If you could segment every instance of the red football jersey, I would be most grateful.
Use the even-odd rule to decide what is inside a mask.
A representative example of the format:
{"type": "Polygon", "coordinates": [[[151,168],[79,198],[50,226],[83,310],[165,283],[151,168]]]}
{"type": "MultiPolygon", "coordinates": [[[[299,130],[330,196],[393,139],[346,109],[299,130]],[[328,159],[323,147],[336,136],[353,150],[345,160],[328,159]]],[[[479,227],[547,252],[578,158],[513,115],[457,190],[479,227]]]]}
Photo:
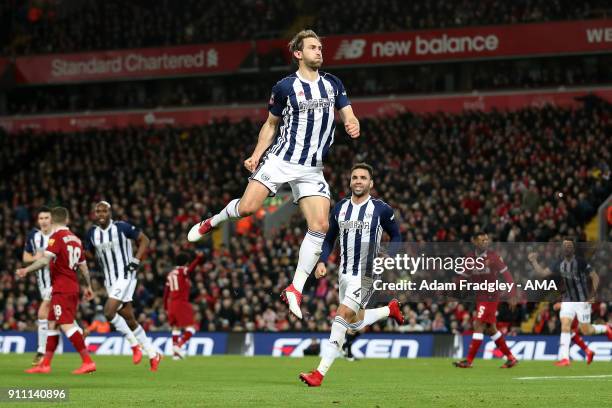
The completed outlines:
{"type": "Polygon", "coordinates": [[[50,237],[45,253],[52,257],[50,265],[51,283],[53,289],[53,293],[79,293],[80,287],[77,274],[78,265],[85,262],[84,250],[80,239],[75,235],[66,227],[58,228],[50,237]]]}
{"type": "MultiPolygon", "coordinates": [[[[508,268],[501,257],[494,251],[488,250],[481,254],[472,253],[468,256],[475,259],[479,257],[484,259],[482,260],[484,267],[479,269],[477,263],[475,268],[469,271],[470,282],[479,283],[487,281],[491,283],[501,279],[500,275],[507,271],[508,268]]],[[[495,301],[498,297],[498,293],[492,293],[484,291],[478,292],[477,296],[478,300],[485,301],[495,301]]],[[[505,278],[501,280],[505,283],[505,278]]]]}
{"type": "Polygon", "coordinates": [[[181,267],[177,267],[168,273],[166,281],[166,285],[169,291],[168,297],[170,301],[181,300],[188,301],[191,285],[188,268],[183,266],[181,267]]]}
{"type": "Polygon", "coordinates": [[[197,256],[188,267],[180,266],[175,268],[167,274],[165,296],[168,300],[173,301],[177,300],[188,301],[191,286],[190,277],[191,272],[192,272],[204,257],[197,256]]]}

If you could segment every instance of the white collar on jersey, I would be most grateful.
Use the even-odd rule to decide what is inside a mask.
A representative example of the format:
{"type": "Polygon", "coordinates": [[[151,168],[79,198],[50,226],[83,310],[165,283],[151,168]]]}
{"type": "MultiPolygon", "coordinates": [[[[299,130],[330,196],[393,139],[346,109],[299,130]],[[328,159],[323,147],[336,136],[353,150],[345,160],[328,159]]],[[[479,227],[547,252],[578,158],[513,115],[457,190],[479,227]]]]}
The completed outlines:
{"type": "Polygon", "coordinates": [[[354,202],[351,195],[350,203],[355,207],[359,207],[365,204],[370,201],[371,197],[372,196],[368,195],[366,200],[359,204],[354,203],[354,202]]]}
{"type": "Polygon", "coordinates": [[[311,81],[307,79],[306,79],[300,75],[299,71],[296,71],[296,74],[298,78],[302,81],[307,83],[314,84],[318,82],[320,80],[321,76],[319,74],[316,79],[317,80],[311,81]]]}

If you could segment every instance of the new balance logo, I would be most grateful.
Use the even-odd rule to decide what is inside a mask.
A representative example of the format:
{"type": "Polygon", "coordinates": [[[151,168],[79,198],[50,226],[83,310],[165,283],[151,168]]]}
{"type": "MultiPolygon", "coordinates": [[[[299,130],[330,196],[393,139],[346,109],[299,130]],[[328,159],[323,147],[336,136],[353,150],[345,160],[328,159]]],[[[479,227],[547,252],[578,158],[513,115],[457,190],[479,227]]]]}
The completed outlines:
{"type": "Polygon", "coordinates": [[[363,56],[364,48],[366,44],[366,40],[362,39],[356,39],[352,40],[343,40],[334,56],[334,60],[346,60],[355,59],[359,58],[363,56]]]}

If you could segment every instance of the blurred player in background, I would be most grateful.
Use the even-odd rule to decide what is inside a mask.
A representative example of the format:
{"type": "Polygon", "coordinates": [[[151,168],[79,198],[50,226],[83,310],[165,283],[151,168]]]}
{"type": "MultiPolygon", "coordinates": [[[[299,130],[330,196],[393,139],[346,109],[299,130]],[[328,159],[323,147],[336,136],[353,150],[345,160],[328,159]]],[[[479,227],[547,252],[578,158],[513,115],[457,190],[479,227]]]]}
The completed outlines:
{"type": "Polygon", "coordinates": [[[300,247],[298,262],[292,284],[283,291],[282,297],[295,317],[302,318],[301,303],[304,285],[319,259],[324,238],[327,231],[330,202],[329,186],[323,175],[323,162],[334,140],[335,123],[334,118],[334,108],[338,110],[346,131],[353,139],[360,136],[360,124],[354,114],[344,86],[336,76],[318,70],[323,64],[322,45],[317,34],[310,30],[305,30],[298,33],[289,44],[289,49],[298,66],[298,71],[281,80],[273,87],[269,104],[269,116],[260,131],[257,144],[251,156],[245,160],[244,165],[252,174],[242,198],[233,200],[219,213],[193,226],[188,235],[188,241],[195,242],[223,222],[252,215],[260,208],[269,195],[274,195],[283,184],[289,183],[292,189],[294,202],[298,203],[308,225],[308,231],[300,247]]]}
{"type": "Polygon", "coordinates": [[[185,357],[186,353],[182,348],[189,340],[195,332],[193,307],[189,301],[190,287],[191,289],[190,275],[203,260],[204,256],[202,252],[197,251],[195,259],[187,266],[189,256],[185,253],[180,253],[176,258],[175,264],[178,265],[168,273],[164,290],[164,306],[168,316],[168,321],[172,328],[173,359],[181,359],[185,357]]]}
{"type": "MultiPolygon", "coordinates": [[[[585,354],[587,365],[590,365],[592,362],[595,354],[588,346],[580,334],[579,329],[579,322],[577,318],[574,318],[571,325],[571,341],[580,347],[585,354]]],[[[561,302],[553,304],[553,310],[560,311],[561,307],[561,302]]]]}
{"type": "Polygon", "coordinates": [[[551,277],[559,279],[562,283],[563,293],[559,314],[561,322],[561,330],[558,359],[555,365],[561,367],[570,366],[569,351],[572,338],[571,331],[572,324],[574,319],[578,320],[580,332],[585,335],[607,334],[608,339],[612,340],[612,327],[608,325],[591,325],[591,304],[595,299],[595,295],[599,282],[599,277],[588,262],[583,258],[576,255],[576,246],[574,240],[570,238],[565,238],[562,243],[563,257],[554,261],[550,267],[543,267],[538,261],[536,253],[529,253],[528,258],[536,273],[541,277],[551,277]],[[589,277],[591,281],[591,286],[587,285],[589,277]]]}
{"type": "Polygon", "coordinates": [[[69,221],[68,210],[62,207],[55,207],[51,212],[52,226],[53,232],[48,241],[48,245],[43,255],[28,267],[17,270],[17,277],[22,278],[30,272],[50,266],[51,284],[53,288],[50,301],[51,309],[48,316],[49,326],[47,334],[46,351],[43,359],[40,364],[25,371],[29,373],[49,373],[51,369],[51,362],[59,341],[59,332],[55,329],[59,326],[68,338],[82,358],[82,366],[71,373],[76,374],[83,374],[96,371],[96,365],[91,359],[85,345],[84,339],[75,321],[79,300],[80,285],[77,276],[77,270],[80,271],[86,284],[84,291],[85,300],[93,300],[93,291],[81,241],[66,227],[69,221]]]}
{"type": "Polygon", "coordinates": [[[347,330],[358,331],[380,320],[392,317],[400,326],[405,321],[398,302],[395,298],[386,306],[373,309],[365,309],[372,294],[373,287],[367,283],[372,273],[373,260],[378,255],[383,231],[389,235],[392,243],[401,241],[401,236],[391,207],[383,201],[370,196],[370,192],[373,187],[373,168],[363,162],[352,167],[350,181],[351,197],[343,199],[334,206],[330,216],[330,228],[326,235],[320,260],[315,271],[317,279],[327,275],[326,261],[333,250],[337,238],[340,237],[339,294],[340,303],[331,330],[329,341],[321,343],[321,352],[322,358],[317,369],[299,375],[300,380],[311,387],[320,386],[329,369],[342,350],[347,330]]]}
{"type": "MultiPolygon", "coordinates": [[[[476,296],[476,318],[474,322],[474,330],[466,359],[453,363],[456,368],[471,368],[474,359],[484,339],[483,333],[491,337],[500,351],[505,355],[506,361],[500,368],[513,368],[518,362],[508,347],[502,334],[496,327],[496,318],[499,301],[499,293],[478,292],[476,296]]],[[[466,272],[472,282],[494,282],[502,278],[508,283],[513,283],[512,277],[502,258],[496,252],[489,249],[490,242],[488,234],[484,231],[478,231],[473,235],[472,240],[476,250],[467,257],[484,259],[484,268],[480,269],[476,268],[466,272]]],[[[516,292],[514,286],[510,295],[510,303],[512,310],[516,305],[516,292]]]]}
{"type": "MultiPolygon", "coordinates": [[[[49,265],[37,270],[37,281],[41,298],[41,302],[38,311],[38,344],[37,353],[34,358],[32,364],[34,366],[39,365],[45,354],[48,325],[49,308],[52,290],[49,265]]],[[[42,207],[38,210],[37,219],[38,229],[34,228],[28,235],[26,241],[22,260],[27,265],[41,258],[48,244],[48,240],[52,233],[51,224],[51,210],[47,207],[42,207]]]]}
{"type": "Polygon", "coordinates": [[[105,317],[117,330],[123,334],[130,344],[133,352],[133,364],[140,363],[142,356],[139,345],[143,347],[149,357],[151,371],[157,371],[161,356],[152,345],[151,341],[142,327],[135,319],[132,303],[132,297],[137,284],[137,273],[139,266],[145,255],[150,241],[144,233],[134,226],[126,222],[111,220],[111,205],[104,200],[95,205],[95,215],[98,225],[91,228],[88,232],[85,247],[90,258],[94,250],[99,264],[105,275],[105,285],[108,296],[104,309],[105,317]],[[137,242],[138,246],[135,256],[132,247],[132,241],[137,242]]]}

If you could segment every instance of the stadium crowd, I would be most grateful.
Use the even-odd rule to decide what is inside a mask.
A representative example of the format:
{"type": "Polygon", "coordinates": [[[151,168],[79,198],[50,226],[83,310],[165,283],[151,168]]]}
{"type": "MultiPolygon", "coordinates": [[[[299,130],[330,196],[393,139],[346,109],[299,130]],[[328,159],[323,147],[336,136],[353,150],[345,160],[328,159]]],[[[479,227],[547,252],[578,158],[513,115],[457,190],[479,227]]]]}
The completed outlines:
{"type": "MultiPolygon", "coordinates": [[[[476,90],[520,89],[542,87],[579,86],[612,83],[612,56],[595,56],[483,62],[466,62],[459,64],[431,64],[369,68],[333,69],[328,71],[341,77],[352,97],[455,92],[469,92],[476,90]]],[[[271,87],[278,81],[278,72],[266,73],[155,80],[132,82],[98,83],[58,86],[18,87],[6,91],[5,110],[0,103],[0,114],[26,114],[96,110],[145,109],[237,103],[261,103],[268,100],[271,87]]]]}
{"type": "Polygon", "coordinates": [[[476,1],[424,0],[405,2],[398,0],[376,1],[376,13],[372,13],[373,2],[365,0],[353,1],[345,0],[330,2],[319,0],[308,2],[299,2],[267,0],[243,0],[231,2],[220,0],[199,1],[195,0],[146,2],[141,0],[128,2],[116,0],[93,0],[74,2],[60,2],[49,0],[30,2],[7,0],[0,7],[0,34],[5,54],[22,55],[156,46],[280,37],[292,26],[311,22],[321,35],[370,32],[382,32],[415,29],[582,19],[599,17],[610,10],[609,2],[598,0],[579,2],[567,0],[523,0],[508,2],[497,0],[476,1]]]}
{"type": "MultiPolygon", "coordinates": [[[[511,112],[412,115],[362,120],[362,139],[351,140],[339,129],[325,171],[335,200],[347,195],[347,171],[354,162],[365,161],[375,166],[375,192],[395,209],[405,241],[467,241],[473,226],[485,226],[495,241],[557,241],[567,234],[585,239],[584,225],[595,213],[597,207],[612,191],[610,174],[612,106],[590,103],[582,109],[532,108],[511,112]]],[[[166,275],[179,251],[193,250],[184,239],[190,226],[202,216],[219,210],[232,198],[240,195],[248,177],[241,160],[253,149],[259,125],[246,120],[238,123],[221,122],[201,127],[148,129],[140,128],[107,131],[91,130],[73,134],[22,134],[0,137],[0,202],[9,204],[0,209],[0,328],[21,330],[34,328],[39,297],[33,274],[27,281],[14,281],[14,270],[19,264],[26,234],[34,225],[37,206],[61,204],[70,209],[72,229],[82,237],[93,221],[93,203],[103,198],[113,204],[113,219],[125,219],[142,228],[151,239],[151,247],[140,273],[134,300],[139,319],[147,331],[169,329],[161,299],[166,275]]],[[[261,222],[255,219],[250,229],[232,237],[227,245],[215,246],[209,241],[202,245],[207,260],[194,271],[191,297],[201,330],[316,330],[327,331],[338,302],[336,276],[308,283],[303,306],[307,317],[302,322],[291,317],[278,295],[290,281],[306,226],[298,215],[290,222],[264,237],[261,222]]],[[[372,330],[467,332],[471,330],[470,306],[456,303],[412,303],[404,297],[408,323],[400,328],[376,324],[372,330]]],[[[95,301],[82,303],[80,319],[89,324],[105,297],[99,268],[91,261],[96,293],[95,301]]],[[[524,304],[514,312],[502,308],[499,320],[515,331],[533,306],[524,304]]],[[[612,320],[611,305],[604,303],[600,320],[612,320]]],[[[601,299],[612,299],[612,294],[604,288],[601,299]]]]}

